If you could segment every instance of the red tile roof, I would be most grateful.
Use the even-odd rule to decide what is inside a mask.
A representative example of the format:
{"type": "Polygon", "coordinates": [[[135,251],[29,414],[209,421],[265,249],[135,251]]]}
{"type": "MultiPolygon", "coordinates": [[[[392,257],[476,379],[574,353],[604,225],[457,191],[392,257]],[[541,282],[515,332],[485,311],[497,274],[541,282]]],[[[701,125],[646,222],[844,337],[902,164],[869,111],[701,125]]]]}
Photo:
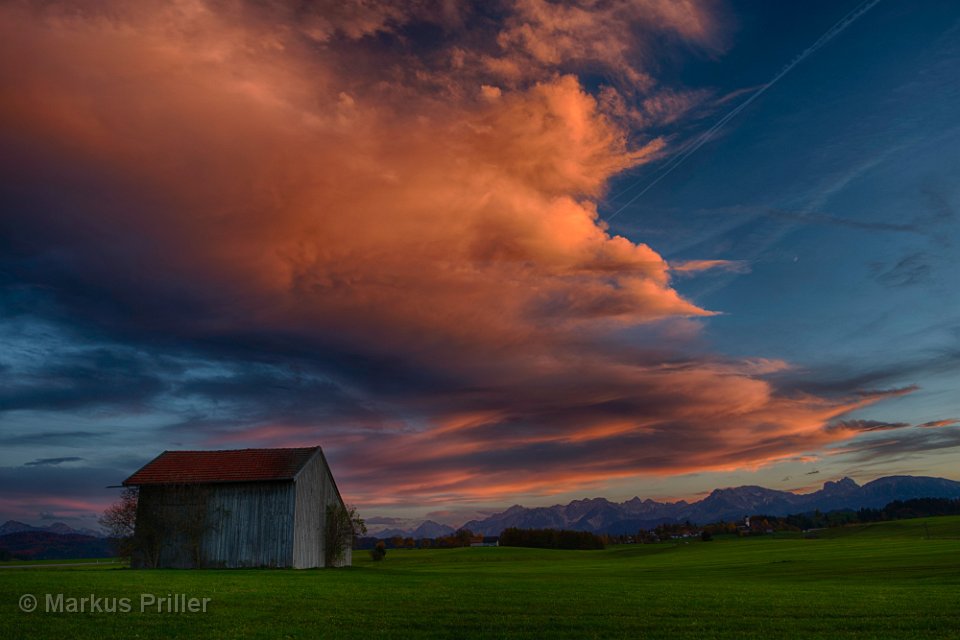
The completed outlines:
{"type": "Polygon", "coordinates": [[[222,450],[218,451],[165,451],[132,475],[122,483],[126,486],[133,486],[159,484],[186,484],[232,482],[249,482],[279,480],[291,480],[320,447],[306,448],[222,450]]]}

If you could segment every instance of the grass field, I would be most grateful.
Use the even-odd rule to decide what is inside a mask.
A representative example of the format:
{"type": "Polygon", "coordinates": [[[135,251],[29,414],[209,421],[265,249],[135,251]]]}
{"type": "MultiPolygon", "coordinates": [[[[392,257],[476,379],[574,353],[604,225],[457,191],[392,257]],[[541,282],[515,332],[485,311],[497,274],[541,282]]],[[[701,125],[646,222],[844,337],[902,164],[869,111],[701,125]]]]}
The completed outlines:
{"type": "Polygon", "coordinates": [[[602,551],[562,551],[503,548],[390,551],[384,563],[373,563],[364,552],[357,552],[354,568],[335,570],[134,571],[107,567],[0,569],[0,638],[193,638],[589,638],[960,638],[960,517],[944,517],[819,531],[817,539],[770,536],[699,543],[618,546],[602,551]],[[132,599],[132,613],[43,613],[46,593],[132,599]],[[207,614],[139,612],[140,593],[162,596],[173,592],[211,600],[207,614]],[[19,611],[18,600],[25,593],[40,597],[39,609],[30,614],[19,611]]]}

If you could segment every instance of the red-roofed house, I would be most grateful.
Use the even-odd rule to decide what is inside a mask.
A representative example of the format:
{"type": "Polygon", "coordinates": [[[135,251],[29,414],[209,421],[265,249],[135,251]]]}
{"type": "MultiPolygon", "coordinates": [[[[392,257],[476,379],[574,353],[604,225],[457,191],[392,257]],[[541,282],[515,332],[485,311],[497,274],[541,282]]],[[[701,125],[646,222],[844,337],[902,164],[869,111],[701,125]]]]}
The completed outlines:
{"type": "MultiPolygon", "coordinates": [[[[139,489],[133,567],[278,567],[311,568],[324,566],[326,518],[328,506],[345,507],[320,447],[282,449],[253,449],[218,451],[166,451],[125,480],[123,485],[139,489]]],[[[349,547],[337,565],[350,565],[352,559],[349,547]]]]}

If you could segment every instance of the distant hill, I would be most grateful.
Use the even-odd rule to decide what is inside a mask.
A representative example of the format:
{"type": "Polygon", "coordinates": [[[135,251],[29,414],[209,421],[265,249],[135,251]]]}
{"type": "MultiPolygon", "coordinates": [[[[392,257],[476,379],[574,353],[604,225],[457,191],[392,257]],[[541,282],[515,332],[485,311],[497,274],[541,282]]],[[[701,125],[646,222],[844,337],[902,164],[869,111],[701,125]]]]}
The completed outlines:
{"type": "Polygon", "coordinates": [[[780,516],[797,513],[843,509],[880,508],[892,501],[926,497],[935,498],[960,498],[960,482],[941,478],[908,476],[889,476],[860,485],[850,478],[825,483],[820,490],[807,494],[799,494],[753,486],[717,489],[701,501],[660,502],[635,498],[618,504],[603,498],[577,500],[565,505],[529,508],[517,505],[481,520],[468,521],[463,528],[485,535],[496,535],[508,527],[565,529],[614,534],[633,533],[642,528],[649,529],[665,523],[689,521],[698,525],[723,520],[730,521],[757,514],[780,516]]]}
{"type": "Polygon", "coordinates": [[[86,528],[76,529],[62,522],[40,527],[13,520],[0,524],[0,552],[24,559],[54,559],[110,557],[114,555],[108,541],[101,532],[86,528]]]}
{"type": "Polygon", "coordinates": [[[64,559],[73,558],[100,558],[112,557],[114,554],[107,539],[74,533],[62,534],[49,531],[26,530],[0,535],[0,551],[16,558],[28,560],[64,559]]]}

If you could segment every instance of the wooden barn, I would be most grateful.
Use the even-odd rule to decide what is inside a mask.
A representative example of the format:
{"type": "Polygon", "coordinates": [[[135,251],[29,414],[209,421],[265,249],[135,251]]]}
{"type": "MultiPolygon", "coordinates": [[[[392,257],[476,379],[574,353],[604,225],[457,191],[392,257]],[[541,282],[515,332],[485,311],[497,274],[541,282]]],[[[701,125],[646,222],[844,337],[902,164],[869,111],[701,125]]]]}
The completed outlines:
{"type": "MultiPolygon", "coordinates": [[[[139,489],[132,567],[206,568],[277,567],[310,568],[324,566],[328,506],[345,508],[332,474],[320,447],[281,449],[252,449],[217,451],[166,451],[125,480],[122,485],[139,489]]],[[[348,545],[343,557],[333,563],[338,566],[351,565],[351,551],[348,545]]]]}

